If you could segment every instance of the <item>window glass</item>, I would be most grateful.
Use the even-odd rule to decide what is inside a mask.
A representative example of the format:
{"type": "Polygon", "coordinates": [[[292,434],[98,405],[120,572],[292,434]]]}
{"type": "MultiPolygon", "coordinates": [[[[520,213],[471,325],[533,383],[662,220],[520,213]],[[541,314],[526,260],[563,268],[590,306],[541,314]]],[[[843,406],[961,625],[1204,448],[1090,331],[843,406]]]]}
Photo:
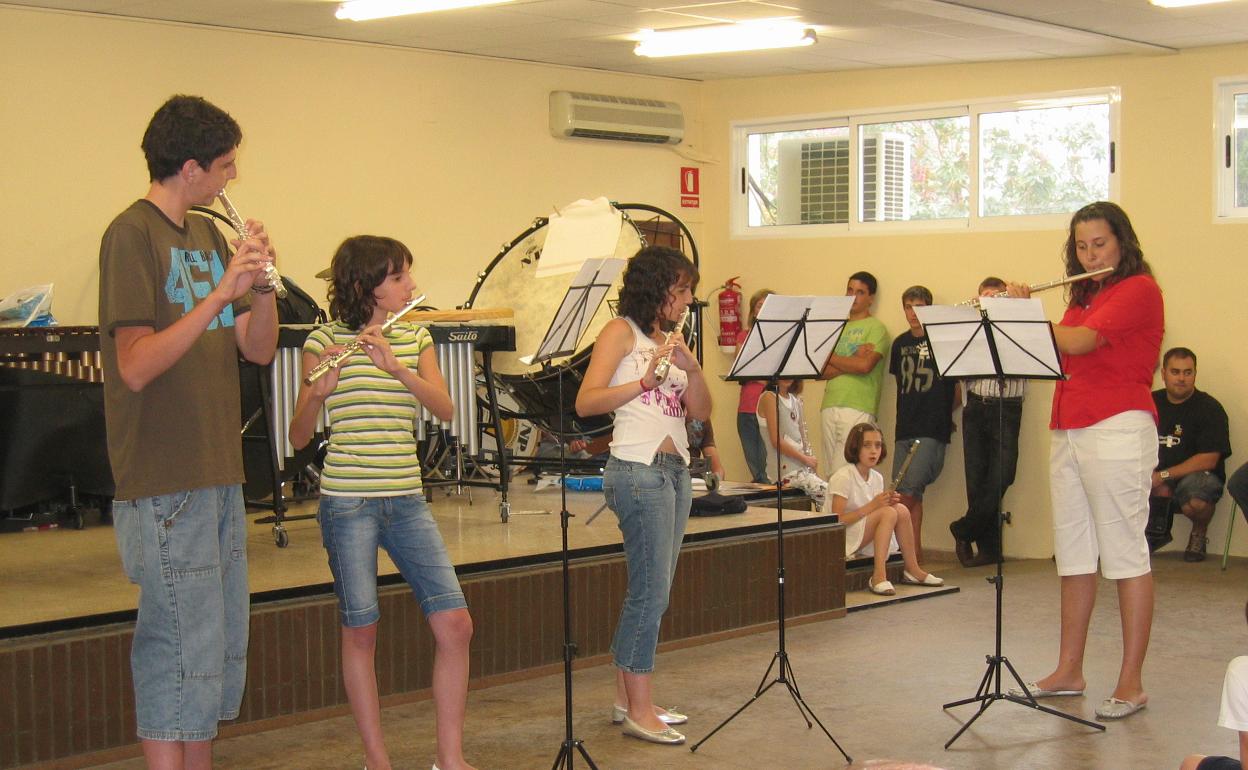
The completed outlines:
{"type": "Polygon", "coordinates": [[[900,221],[968,218],[970,214],[970,120],[968,115],[860,125],[860,221],[900,221]]]}
{"type": "Polygon", "coordinates": [[[1109,104],[1102,103],[984,113],[979,116],[980,215],[985,217],[1050,214],[1074,211],[1089,201],[1104,200],[1109,197],[1109,104]]]}
{"type": "Polygon", "coordinates": [[[839,223],[848,223],[849,201],[849,162],[848,127],[840,127],[749,134],[747,144],[747,189],[749,226],[839,223]]]}

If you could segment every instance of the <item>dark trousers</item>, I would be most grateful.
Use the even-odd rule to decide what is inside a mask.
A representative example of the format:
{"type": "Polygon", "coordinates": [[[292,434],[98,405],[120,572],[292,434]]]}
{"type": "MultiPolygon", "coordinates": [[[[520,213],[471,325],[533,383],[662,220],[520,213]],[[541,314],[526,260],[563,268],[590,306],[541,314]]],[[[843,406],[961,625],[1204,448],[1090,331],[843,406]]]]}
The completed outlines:
{"type": "Polygon", "coordinates": [[[1226,486],[1228,492],[1238,504],[1241,512],[1248,520],[1248,463],[1244,463],[1228,478],[1226,486]]]}
{"type": "Polygon", "coordinates": [[[957,538],[977,542],[981,552],[993,553],[1000,548],[999,534],[996,521],[1002,498],[1015,479],[1022,408],[1022,399],[982,399],[971,394],[963,411],[962,435],[968,507],[966,515],[951,524],[951,530],[957,538]],[[998,415],[998,403],[1002,405],[1003,413],[998,415]]]}

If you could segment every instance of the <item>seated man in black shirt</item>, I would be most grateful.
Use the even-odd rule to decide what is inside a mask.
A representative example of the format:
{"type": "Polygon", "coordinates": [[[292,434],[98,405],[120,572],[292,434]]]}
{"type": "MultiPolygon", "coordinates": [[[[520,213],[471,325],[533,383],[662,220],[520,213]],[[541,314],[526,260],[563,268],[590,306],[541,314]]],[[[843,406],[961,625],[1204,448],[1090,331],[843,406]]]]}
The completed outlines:
{"type": "MultiPolygon", "coordinates": [[[[1192,531],[1184,556],[1186,562],[1204,561],[1208,539],[1206,533],[1225,482],[1225,458],[1231,454],[1227,413],[1215,398],[1195,388],[1196,372],[1196,354],[1187,348],[1177,347],[1167,351],[1163,357],[1162,377],[1165,388],[1152,392],[1158,413],[1159,463],[1152,476],[1153,508],[1181,513],[1192,520],[1192,531]]],[[[1171,541],[1168,518],[1162,520],[1164,525],[1157,524],[1158,517],[1150,516],[1149,536],[1150,546],[1154,550],[1171,541]]]]}

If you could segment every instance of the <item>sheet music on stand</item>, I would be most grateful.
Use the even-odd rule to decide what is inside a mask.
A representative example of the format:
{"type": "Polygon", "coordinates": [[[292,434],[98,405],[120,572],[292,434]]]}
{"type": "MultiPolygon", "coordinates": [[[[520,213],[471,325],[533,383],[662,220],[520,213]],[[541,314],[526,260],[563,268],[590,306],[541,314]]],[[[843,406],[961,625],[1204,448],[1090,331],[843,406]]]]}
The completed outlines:
{"type": "Polygon", "coordinates": [[[915,311],[926,332],[933,361],[942,377],[960,378],[1004,376],[1056,380],[1064,377],[1052,330],[1039,299],[999,298],[984,297],[980,301],[983,312],[970,305],[948,306],[915,306],[915,311]]]}
{"type": "Polygon", "coordinates": [[[625,260],[617,258],[587,259],[573,280],[547,332],[534,355],[520,358],[526,363],[545,362],[563,356],[569,356],[575,353],[577,344],[605,296],[624,267],[625,260]]]}
{"type": "Polygon", "coordinates": [[[784,379],[807,379],[819,376],[824,363],[832,352],[849,317],[853,297],[796,296],[772,294],[766,297],[755,322],[724,380],[733,381],[767,379],[773,376],[784,379]]]}

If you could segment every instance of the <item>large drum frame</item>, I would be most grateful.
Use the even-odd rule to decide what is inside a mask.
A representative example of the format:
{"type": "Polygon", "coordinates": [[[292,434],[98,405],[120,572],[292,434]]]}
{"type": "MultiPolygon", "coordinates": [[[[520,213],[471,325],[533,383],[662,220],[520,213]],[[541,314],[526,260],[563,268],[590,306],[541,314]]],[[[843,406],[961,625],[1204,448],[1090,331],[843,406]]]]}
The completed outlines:
{"type": "MultiPolygon", "coordinates": [[[[501,416],[528,420],[542,429],[565,440],[598,438],[611,432],[612,415],[600,415],[584,418],[577,416],[573,406],[599,330],[612,318],[620,280],[593,318],[576,353],[561,364],[524,365],[517,357],[535,352],[568,285],[570,274],[536,278],[535,274],[549,219],[539,216],[526,230],[505,244],[478,276],[464,308],[511,306],[533,299],[529,313],[516,312],[517,351],[510,356],[496,354],[493,360],[494,376],[499,393],[509,404],[499,404],[501,416]],[[548,296],[531,297],[524,287],[510,283],[529,268],[534,272],[529,280],[540,283],[548,296]],[[500,275],[505,268],[510,274],[502,279],[508,283],[496,289],[486,284],[491,275],[500,275]],[[509,256],[518,263],[513,267],[506,267],[509,256]]],[[[631,257],[638,248],[657,243],[679,249],[697,266],[700,260],[692,233],[680,219],[659,207],[637,203],[611,203],[624,216],[617,256],[631,257]],[[637,212],[654,215],[654,219],[640,221],[637,212]]],[[[698,360],[702,360],[701,333],[702,305],[694,305],[691,343],[698,360]]]]}

